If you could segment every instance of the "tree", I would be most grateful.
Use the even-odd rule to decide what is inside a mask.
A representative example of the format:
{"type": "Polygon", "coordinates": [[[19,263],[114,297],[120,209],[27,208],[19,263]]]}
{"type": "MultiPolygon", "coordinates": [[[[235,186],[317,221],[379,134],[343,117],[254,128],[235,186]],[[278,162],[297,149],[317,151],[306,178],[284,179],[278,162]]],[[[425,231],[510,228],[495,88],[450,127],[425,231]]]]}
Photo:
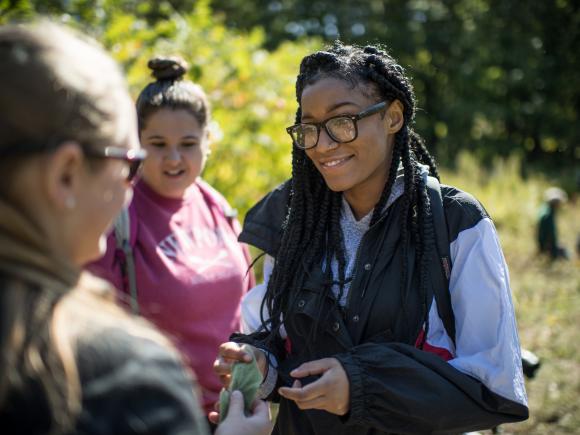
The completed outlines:
{"type": "Polygon", "coordinates": [[[203,177],[216,187],[242,214],[269,190],[290,176],[291,140],[284,128],[293,123],[296,109],[294,83],[301,58],[321,45],[316,39],[297,43],[283,43],[271,51],[264,49],[265,33],[260,29],[237,31],[228,29],[219,18],[214,17],[207,2],[199,0],[193,10],[186,14],[173,11],[164,19],[149,24],[146,17],[125,11],[125,7],[93,10],[94,20],[85,21],[80,12],[54,15],[53,19],[68,22],[97,37],[125,69],[130,87],[134,97],[151,79],[146,63],[155,55],[180,54],[190,63],[188,78],[200,84],[206,91],[212,105],[213,123],[211,127],[213,140],[212,151],[203,177]]]}
{"type": "Polygon", "coordinates": [[[576,126],[580,104],[580,77],[577,73],[580,66],[580,12],[577,2],[565,0],[523,3],[515,0],[391,0],[348,1],[326,0],[271,0],[256,8],[256,3],[245,0],[213,0],[212,5],[216,13],[221,13],[227,25],[241,29],[263,27],[268,36],[267,46],[273,48],[283,41],[296,40],[315,35],[330,41],[338,37],[349,43],[383,42],[412,75],[421,108],[417,121],[417,128],[441,160],[451,164],[459,150],[469,150],[487,161],[496,155],[521,154],[529,161],[537,161],[560,166],[580,157],[580,131],[576,126]]]}

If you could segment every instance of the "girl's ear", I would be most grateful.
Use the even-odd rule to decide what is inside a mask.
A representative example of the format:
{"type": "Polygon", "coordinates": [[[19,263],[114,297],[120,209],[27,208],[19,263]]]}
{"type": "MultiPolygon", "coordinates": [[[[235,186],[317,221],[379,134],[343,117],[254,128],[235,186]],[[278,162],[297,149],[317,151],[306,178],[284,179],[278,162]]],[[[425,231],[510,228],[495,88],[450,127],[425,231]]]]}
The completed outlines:
{"type": "Polygon", "coordinates": [[[387,129],[388,133],[393,134],[398,132],[402,127],[404,123],[404,117],[403,112],[404,108],[402,103],[396,99],[390,105],[387,110],[385,118],[385,122],[387,123],[387,129]]]}
{"type": "Polygon", "coordinates": [[[46,170],[44,182],[46,187],[49,199],[57,209],[70,209],[75,207],[80,192],[80,188],[83,174],[86,169],[84,163],[84,154],[79,144],[75,142],[66,142],[58,147],[49,157],[46,162],[46,170]]]}
{"type": "Polygon", "coordinates": [[[223,133],[220,128],[219,124],[215,120],[211,120],[204,128],[204,138],[211,144],[219,141],[223,137],[223,133]]]}

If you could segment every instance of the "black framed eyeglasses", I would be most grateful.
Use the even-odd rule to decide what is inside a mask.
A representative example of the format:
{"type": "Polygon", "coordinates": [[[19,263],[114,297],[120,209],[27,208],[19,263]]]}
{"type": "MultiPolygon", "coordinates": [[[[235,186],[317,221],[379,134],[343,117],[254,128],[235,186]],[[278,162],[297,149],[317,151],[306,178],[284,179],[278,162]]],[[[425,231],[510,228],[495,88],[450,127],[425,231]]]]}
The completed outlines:
{"type": "Polygon", "coordinates": [[[147,155],[146,149],[131,149],[113,146],[109,146],[99,149],[85,149],[84,152],[89,156],[99,158],[106,158],[126,161],[128,165],[129,171],[126,178],[127,182],[132,182],[138,174],[141,166],[147,155]]]}
{"type": "Polygon", "coordinates": [[[304,150],[316,147],[319,141],[320,133],[323,128],[331,139],[338,143],[346,143],[354,141],[358,135],[358,121],[384,110],[387,106],[388,102],[384,101],[367,108],[356,115],[340,115],[329,118],[319,123],[304,123],[296,124],[287,128],[286,130],[292,138],[294,146],[304,150]]]}

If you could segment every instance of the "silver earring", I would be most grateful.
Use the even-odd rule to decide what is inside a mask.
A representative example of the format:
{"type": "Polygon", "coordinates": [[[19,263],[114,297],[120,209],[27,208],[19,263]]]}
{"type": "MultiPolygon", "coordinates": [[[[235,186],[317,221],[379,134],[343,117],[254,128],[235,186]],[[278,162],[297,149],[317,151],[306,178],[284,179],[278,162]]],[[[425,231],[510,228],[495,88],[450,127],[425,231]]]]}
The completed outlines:
{"type": "Polygon", "coordinates": [[[65,206],[69,209],[74,209],[76,206],[76,202],[75,198],[71,196],[72,197],[67,197],[65,201],[65,206]]]}

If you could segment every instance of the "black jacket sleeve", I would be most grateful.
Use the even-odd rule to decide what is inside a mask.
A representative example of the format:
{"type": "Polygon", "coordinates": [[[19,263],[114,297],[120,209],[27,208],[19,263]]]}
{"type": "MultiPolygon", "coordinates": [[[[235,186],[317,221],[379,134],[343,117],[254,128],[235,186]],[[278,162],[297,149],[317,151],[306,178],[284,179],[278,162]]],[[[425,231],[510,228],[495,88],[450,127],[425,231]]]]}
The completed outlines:
{"type": "Polygon", "coordinates": [[[345,418],[345,424],[368,426],[388,432],[438,434],[459,433],[494,427],[502,423],[522,421],[528,418],[528,408],[524,405],[511,401],[492,392],[479,381],[459,371],[437,356],[400,343],[367,343],[355,347],[345,353],[334,356],[342,363],[350,382],[350,411],[345,418]]]}
{"type": "Polygon", "coordinates": [[[291,191],[291,180],[288,180],[270,192],[248,211],[245,218],[242,232],[239,237],[239,241],[254,246],[272,256],[275,257],[280,245],[282,230],[282,226],[286,218],[291,191]]]}

